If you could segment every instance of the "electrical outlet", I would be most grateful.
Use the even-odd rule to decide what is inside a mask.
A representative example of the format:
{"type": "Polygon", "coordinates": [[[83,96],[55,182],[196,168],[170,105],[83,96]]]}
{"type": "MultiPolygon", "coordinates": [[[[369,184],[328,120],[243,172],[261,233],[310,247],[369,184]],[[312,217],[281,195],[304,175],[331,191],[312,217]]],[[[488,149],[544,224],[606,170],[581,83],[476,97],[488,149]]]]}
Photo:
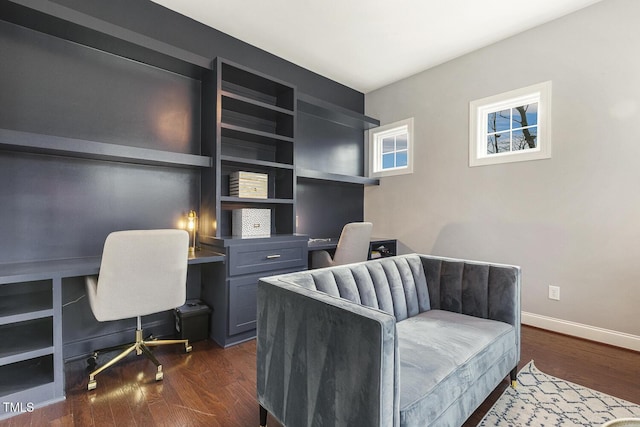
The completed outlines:
{"type": "Polygon", "coordinates": [[[553,286],[549,285],[548,292],[548,298],[552,300],[560,300],[560,287],[556,286],[553,286]]]}

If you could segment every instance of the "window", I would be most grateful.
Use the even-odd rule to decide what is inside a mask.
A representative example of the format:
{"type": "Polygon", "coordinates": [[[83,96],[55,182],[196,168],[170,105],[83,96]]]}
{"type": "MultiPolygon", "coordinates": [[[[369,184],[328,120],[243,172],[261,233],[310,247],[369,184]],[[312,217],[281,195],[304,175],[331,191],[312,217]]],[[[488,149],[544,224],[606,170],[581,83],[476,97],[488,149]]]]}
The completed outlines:
{"type": "Polygon", "coordinates": [[[551,158],[550,118],[551,81],[535,85],[482,99],[470,102],[469,166],[474,166],[551,158]]]}
{"type": "Polygon", "coordinates": [[[413,118],[411,118],[380,127],[370,131],[369,143],[370,149],[370,176],[375,177],[379,177],[403,174],[408,174],[413,172],[413,143],[412,139],[413,135],[413,118]]]}

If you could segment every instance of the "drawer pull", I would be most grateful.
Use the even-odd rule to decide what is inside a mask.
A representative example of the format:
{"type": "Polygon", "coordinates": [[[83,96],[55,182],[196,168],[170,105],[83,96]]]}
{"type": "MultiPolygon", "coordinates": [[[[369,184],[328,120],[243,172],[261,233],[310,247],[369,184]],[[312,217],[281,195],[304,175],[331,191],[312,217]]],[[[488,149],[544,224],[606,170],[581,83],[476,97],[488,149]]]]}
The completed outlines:
{"type": "Polygon", "coordinates": [[[268,255],[267,254],[266,259],[276,259],[281,257],[281,255],[279,254],[275,254],[271,255],[268,255]]]}

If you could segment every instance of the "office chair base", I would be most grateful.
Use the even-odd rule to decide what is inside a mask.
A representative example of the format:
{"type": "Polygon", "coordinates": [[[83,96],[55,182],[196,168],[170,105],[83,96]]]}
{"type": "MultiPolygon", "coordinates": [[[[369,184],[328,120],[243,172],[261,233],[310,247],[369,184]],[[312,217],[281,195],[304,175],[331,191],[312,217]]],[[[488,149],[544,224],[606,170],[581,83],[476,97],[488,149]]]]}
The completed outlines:
{"type": "MultiPolygon", "coordinates": [[[[127,346],[119,346],[115,348],[125,348],[125,350],[104,365],[92,371],[89,375],[89,379],[87,387],[88,391],[95,390],[97,386],[97,382],[95,376],[118,362],[134,351],[139,355],[144,354],[147,358],[153,362],[157,369],[155,377],[156,382],[162,380],[163,376],[162,364],[156,358],[151,351],[149,347],[173,344],[183,344],[185,349],[185,353],[192,352],[192,347],[187,340],[144,340],[142,336],[142,329],[136,329],[136,342],[127,346]]],[[[97,353],[95,353],[88,361],[92,359],[94,364],[97,357],[97,353]]]]}

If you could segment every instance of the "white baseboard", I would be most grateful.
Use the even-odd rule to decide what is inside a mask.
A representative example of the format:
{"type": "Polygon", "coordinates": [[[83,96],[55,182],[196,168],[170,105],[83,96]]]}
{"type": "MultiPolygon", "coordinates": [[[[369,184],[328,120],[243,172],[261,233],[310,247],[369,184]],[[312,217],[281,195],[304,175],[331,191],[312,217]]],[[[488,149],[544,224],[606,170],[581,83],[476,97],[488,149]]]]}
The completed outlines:
{"type": "Polygon", "coordinates": [[[640,336],[620,332],[596,327],[541,315],[526,312],[522,312],[521,323],[527,325],[560,333],[590,340],[637,351],[640,351],[640,336]]]}

